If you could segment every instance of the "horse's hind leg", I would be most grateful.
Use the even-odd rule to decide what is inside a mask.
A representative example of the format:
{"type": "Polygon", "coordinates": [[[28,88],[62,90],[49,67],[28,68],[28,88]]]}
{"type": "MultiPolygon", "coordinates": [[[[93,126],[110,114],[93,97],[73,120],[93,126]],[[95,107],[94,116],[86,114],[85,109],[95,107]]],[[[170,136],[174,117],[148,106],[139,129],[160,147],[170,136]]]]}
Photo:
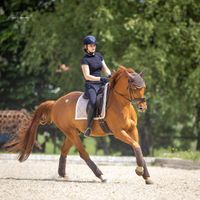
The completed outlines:
{"type": "Polygon", "coordinates": [[[66,158],[68,153],[70,149],[73,145],[73,144],[67,136],[64,141],[63,145],[61,149],[61,152],[59,162],[58,172],[59,176],[64,177],[65,177],[66,173],[65,175],[66,163],[66,158]]]}
{"type": "Polygon", "coordinates": [[[70,136],[71,142],[72,140],[74,144],[77,148],[79,152],[80,156],[86,163],[93,172],[97,178],[98,177],[102,182],[104,182],[107,180],[103,177],[103,174],[97,166],[90,158],[89,154],[86,151],[78,134],[77,131],[73,130],[71,130],[70,133],[69,138],[70,136]]]}

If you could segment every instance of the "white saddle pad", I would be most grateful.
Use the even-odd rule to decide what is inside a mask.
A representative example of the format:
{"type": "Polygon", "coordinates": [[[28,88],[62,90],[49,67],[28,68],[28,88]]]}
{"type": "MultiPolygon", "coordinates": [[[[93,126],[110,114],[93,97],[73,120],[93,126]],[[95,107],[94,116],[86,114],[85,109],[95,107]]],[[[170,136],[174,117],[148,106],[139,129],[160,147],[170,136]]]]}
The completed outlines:
{"type": "MultiPolygon", "coordinates": [[[[86,110],[87,106],[89,100],[88,99],[84,99],[83,96],[85,94],[82,94],[79,98],[76,104],[75,116],[75,120],[86,120],[87,118],[87,114],[86,110]]],[[[105,118],[106,112],[106,97],[108,86],[108,82],[105,86],[103,100],[103,106],[101,114],[99,117],[95,117],[94,120],[96,120],[105,118]]]]}

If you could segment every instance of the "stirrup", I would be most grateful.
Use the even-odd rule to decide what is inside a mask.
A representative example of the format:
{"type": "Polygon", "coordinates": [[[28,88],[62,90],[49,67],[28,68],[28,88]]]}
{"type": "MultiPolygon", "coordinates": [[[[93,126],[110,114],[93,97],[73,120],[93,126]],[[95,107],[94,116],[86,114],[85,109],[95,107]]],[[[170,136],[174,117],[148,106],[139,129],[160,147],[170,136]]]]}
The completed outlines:
{"type": "Polygon", "coordinates": [[[89,127],[85,130],[84,135],[85,137],[89,137],[91,132],[91,128],[89,127]]]}

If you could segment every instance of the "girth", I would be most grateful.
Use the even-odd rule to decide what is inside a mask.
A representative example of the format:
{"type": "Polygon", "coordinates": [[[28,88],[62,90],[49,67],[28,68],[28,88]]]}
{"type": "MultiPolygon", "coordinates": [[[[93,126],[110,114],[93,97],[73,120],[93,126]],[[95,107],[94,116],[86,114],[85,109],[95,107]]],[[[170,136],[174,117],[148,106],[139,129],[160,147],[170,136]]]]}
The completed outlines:
{"type": "MultiPolygon", "coordinates": [[[[104,120],[106,119],[100,119],[98,120],[100,125],[100,126],[105,133],[108,134],[112,134],[112,132],[109,127],[106,121],[104,120]]],[[[108,101],[109,92],[110,92],[109,88],[108,88],[106,96],[107,96],[106,99],[108,101]]],[[[107,101],[106,103],[106,109],[107,107],[107,101]]]]}
{"type": "Polygon", "coordinates": [[[98,120],[101,127],[103,131],[107,134],[112,134],[112,132],[109,127],[107,123],[104,119],[100,119],[98,120]]]}

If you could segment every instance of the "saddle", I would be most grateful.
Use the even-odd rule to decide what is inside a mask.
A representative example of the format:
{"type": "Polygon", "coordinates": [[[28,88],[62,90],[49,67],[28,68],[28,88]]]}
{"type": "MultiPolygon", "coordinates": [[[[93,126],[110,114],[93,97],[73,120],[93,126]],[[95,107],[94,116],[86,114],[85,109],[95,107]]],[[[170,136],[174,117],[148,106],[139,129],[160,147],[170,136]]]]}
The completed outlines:
{"type": "MultiPolygon", "coordinates": [[[[104,119],[106,112],[106,107],[108,91],[108,85],[109,85],[108,83],[100,89],[97,95],[97,99],[96,110],[94,120],[104,119]]],[[[76,104],[75,116],[75,120],[82,120],[87,119],[87,111],[89,99],[87,97],[85,93],[83,93],[79,98],[76,104]]]]}
{"type": "MultiPolygon", "coordinates": [[[[107,103],[108,90],[107,85],[103,85],[99,90],[97,94],[97,99],[95,111],[95,117],[97,117],[97,118],[101,116],[103,108],[104,105],[105,107],[107,103]],[[106,86],[106,90],[104,93],[105,88],[106,86]],[[104,96],[105,94],[105,98],[104,100],[104,96]],[[105,100],[106,98],[106,102],[105,100]],[[105,102],[105,105],[104,104],[105,102]]],[[[89,99],[88,98],[85,92],[83,95],[84,100],[85,99],[89,99]]],[[[87,105],[86,111],[88,114],[88,107],[89,101],[87,105]]]]}
{"type": "MultiPolygon", "coordinates": [[[[112,134],[112,132],[108,126],[108,125],[104,119],[104,118],[106,114],[106,108],[108,96],[109,90],[108,84],[107,84],[103,86],[99,89],[99,90],[97,94],[97,99],[95,113],[95,118],[98,119],[100,125],[103,131],[108,134],[112,134]],[[103,115],[101,114],[104,113],[103,115]]],[[[87,98],[86,94],[84,93],[85,96],[83,97],[87,98]]],[[[88,106],[87,104],[87,109],[86,109],[88,112],[88,106]]]]}

